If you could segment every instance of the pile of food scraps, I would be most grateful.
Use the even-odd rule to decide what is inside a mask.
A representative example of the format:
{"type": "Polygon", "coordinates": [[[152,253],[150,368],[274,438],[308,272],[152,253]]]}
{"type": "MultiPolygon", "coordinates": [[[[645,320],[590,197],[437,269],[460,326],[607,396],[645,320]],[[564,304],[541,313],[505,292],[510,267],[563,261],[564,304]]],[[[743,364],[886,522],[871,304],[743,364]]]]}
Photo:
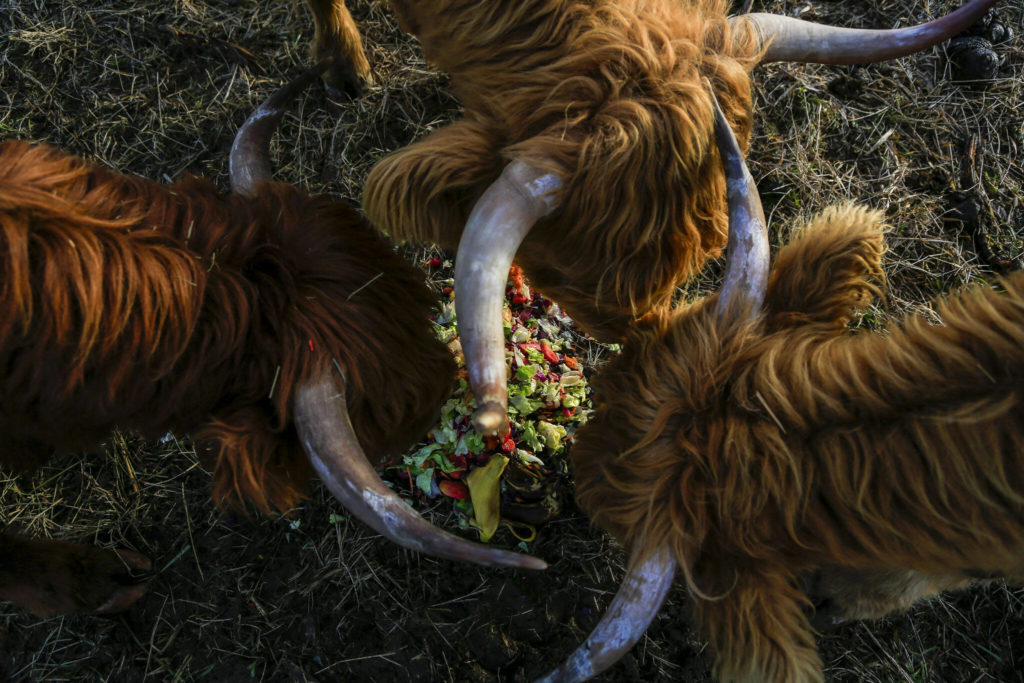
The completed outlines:
{"type": "MultiPolygon", "coordinates": [[[[413,497],[423,500],[452,499],[462,525],[478,528],[482,540],[489,540],[503,521],[522,541],[531,538],[535,527],[559,513],[559,484],[566,471],[565,454],[578,427],[585,423],[590,411],[590,389],[576,353],[571,321],[556,304],[530,289],[518,267],[512,266],[506,291],[504,326],[509,377],[509,431],[502,437],[483,437],[471,424],[476,405],[467,380],[463,355],[457,331],[452,280],[444,282],[442,305],[434,318],[439,338],[450,346],[460,367],[455,393],[442,407],[440,420],[422,444],[410,451],[394,469],[408,484],[413,497]]],[[[451,263],[435,257],[426,264],[432,268],[451,268],[451,263]]]]}

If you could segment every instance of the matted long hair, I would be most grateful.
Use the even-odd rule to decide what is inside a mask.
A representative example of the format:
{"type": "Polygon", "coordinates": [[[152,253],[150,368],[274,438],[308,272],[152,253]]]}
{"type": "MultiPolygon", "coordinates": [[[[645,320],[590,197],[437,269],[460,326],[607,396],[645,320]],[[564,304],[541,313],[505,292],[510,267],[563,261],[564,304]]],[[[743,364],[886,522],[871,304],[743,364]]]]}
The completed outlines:
{"type": "Polygon", "coordinates": [[[751,30],[729,26],[726,0],[675,2],[663,0],[527,0],[520,2],[442,0],[435,2],[392,2],[402,26],[418,35],[427,58],[452,75],[452,89],[465,105],[464,118],[385,158],[370,172],[363,201],[372,222],[393,237],[455,247],[475,201],[513,157],[563,176],[562,205],[557,214],[537,224],[516,257],[536,287],[555,300],[590,333],[606,339],[619,338],[633,318],[667,304],[674,289],[724,245],[727,232],[723,176],[711,148],[711,103],[703,79],[708,77],[744,147],[751,131],[750,71],[761,50],[751,30]]]}
{"type": "MultiPolygon", "coordinates": [[[[698,622],[709,637],[716,655],[715,673],[725,680],[821,680],[821,669],[797,578],[822,567],[842,567],[851,574],[842,580],[900,580],[914,595],[961,582],[978,573],[1024,577],[1024,274],[1004,280],[1005,293],[982,287],[940,302],[937,308],[944,324],[933,327],[917,317],[894,327],[887,335],[847,332],[845,319],[877,295],[883,242],[880,213],[849,206],[827,212],[781,251],[772,271],[764,313],[752,321],[716,315],[713,298],[665,315],[651,315],[628,337],[624,353],[606,366],[594,382],[598,399],[595,418],[580,432],[571,455],[580,505],[640,558],[668,547],[680,566],[692,592],[698,622]]],[[[896,604],[904,591],[895,583],[877,590],[892,590],[896,604]]]]}
{"type": "Polygon", "coordinates": [[[331,370],[344,372],[350,416],[365,452],[381,460],[399,454],[427,430],[451,387],[454,365],[449,351],[436,338],[428,321],[432,299],[419,271],[406,264],[351,206],[280,183],[265,183],[254,197],[223,196],[207,181],[192,178],[169,186],[99,168],[48,146],[9,141],[0,144],[0,341],[0,429],[7,441],[0,459],[8,467],[28,470],[53,453],[95,445],[117,425],[157,437],[170,429],[193,434],[208,450],[214,472],[214,497],[220,505],[250,501],[263,510],[288,510],[305,491],[311,470],[294,431],[292,406],[296,387],[331,370]]]}

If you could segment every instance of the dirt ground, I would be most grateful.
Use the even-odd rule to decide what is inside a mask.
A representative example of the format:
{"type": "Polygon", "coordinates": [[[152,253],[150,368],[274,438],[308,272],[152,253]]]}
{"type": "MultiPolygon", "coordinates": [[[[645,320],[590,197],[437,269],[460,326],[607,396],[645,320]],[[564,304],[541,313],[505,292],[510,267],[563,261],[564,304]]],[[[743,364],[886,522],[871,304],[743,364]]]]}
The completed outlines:
{"type": "MultiPolygon", "coordinates": [[[[184,434],[154,444],[116,433],[101,452],[76,454],[29,476],[0,476],[0,523],[29,533],[133,549],[152,557],[157,571],[146,597],[120,616],[40,619],[0,604],[0,677],[6,680],[429,681],[528,681],[560,662],[595,625],[623,576],[624,553],[569,502],[560,517],[542,528],[528,550],[552,565],[545,573],[482,570],[402,551],[346,516],[320,487],[291,518],[223,516],[209,499],[209,480],[184,434]]],[[[757,121],[749,159],[772,222],[776,245],[791,227],[832,202],[854,199],[885,209],[894,227],[887,259],[888,306],[870,310],[863,323],[872,326],[906,313],[934,318],[929,299],[965,284],[994,278],[950,213],[962,198],[966,139],[977,139],[976,172],[985,191],[975,201],[995,249],[1006,258],[1020,258],[1024,233],[1024,7],[1020,0],[1003,0],[1000,13],[1016,35],[996,50],[1003,64],[988,87],[953,83],[944,48],[868,68],[773,65],[756,71],[757,121]]],[[[0,0],[0,136],[49,142],[125,172],[171,181],[186,172],[210,176],[226,187],[227,155],[235,129],[264,96],[305,64],[312,25],[302,3],[237,0],[68,0],[0,0]]],[[[331,111],[321,91],[309,92],[283,124],[274,147],[278,178],[358,202],[363,178],[378,158],[458,115],[444,77],[425,65],[414,41],[400,33],[382,2],[349,2],[366,35],[377,83],[358,100],[331,111]]],[[[1024,591],[995,585],[945,597],[880,622],[850,624],[819,639],[830,681],[1024,681],[1024,591]]],[[[677,587],[640,644],[599,681],[708,680],[706,647],[688,626],[686,592],[677,587]]],[[[755,0],[754,8],[851,26],[908,25],[949,11],[959,0],[755,0]]],[[[443,499],[421,512],[437,524],[456,528],[450,504],[443,499]]],[[[693,297],[714,288],[719,267],[712,267],[684,293],[693,297]]],[[[512,548],[516,539],[501,531],[494,543],[512,548]]],[[[434,252],[407,250],[419,262],[434,252]]]]}

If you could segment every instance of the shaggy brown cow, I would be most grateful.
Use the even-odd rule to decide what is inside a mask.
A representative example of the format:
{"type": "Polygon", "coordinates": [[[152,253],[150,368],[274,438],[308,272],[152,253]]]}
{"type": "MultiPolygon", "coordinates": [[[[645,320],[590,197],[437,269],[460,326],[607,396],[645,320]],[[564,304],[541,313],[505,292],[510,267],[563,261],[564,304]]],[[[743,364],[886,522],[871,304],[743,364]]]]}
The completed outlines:
{"type": "Polygon", "coordinates": [[[515,255],[535,286],[560,304],[589,333],[605,339],[619,339],[635,318],[667,307],[676,288],[726,242],[722,176],[710,147],[712,119],[703,77],[712,79],[727,115],[745,146],[751,127],[750,70],[765,61],[867,62],[921,50],[974,21],[995,0],[975,0],[946,18],[918,27],[889,32],[845,31],[758,13],[727,19],[727,0],[523,0],[519,2],[448,0],[392,0],[401,25],[418,36],[427,58],[452,75],[452,88],[465,107],[465,117],[379,162],[367,180],[363,205],[374,224],[395,237],[459,247],[456,270],[458,316],[473,389],[478,402],[477,426],[486,434],[503,430],[505,422],[505,369],[500,310],[509,265],[515,255]]]}
{"type": "MultiPolygon", "coordinates": [[[[435,338],[428,318],[432,300],[421,273],[404,262],[350,205],[307,194],[287,184],[266,182],[266,142],[290,93],[320,74],[321,66],[260,107],[239,134],[231,159],[235,195],[221,196],[209,182],[192,178],[169,187],[102,169],[47,146],[8,141],[0,144],[0,362],[5,370],[0,386],[0,427],[5,443],[0,462],[19,471],[33,469],[53,454],[95,446],[117,425],[155,437],[171,429],[190,433],[208,449],[213,469],[213,494],[219,505],[250,501],[263,511],[288,510],[301,498],[314,469],[346,507],[392,539],[418,550],[471,561],[538,567],[532,558],[477,546],[430,527],[380,481],[362,450],[380,459],[399,454],[427,430],[451,386],[455,366],[448,349],[435,338]]],[[[123,608],[142,592],[127,576],[122,559],[138,567],[146,564],[141,556],[57,542],[31,541],[5,532],[0,538],[0,594],[40,614],[123,608]]]]}
{"type": "MultiPolygon", "coordinates": [[[[572,454],[579,501],[595,520],[633,551],[631,570],[607,617],[587,642],[550,680],[581,680],[609,665],[637,639],[665,596],[678,563],[693,598],[696,620],[713,645],[715,675],[729,681],[819,681],[823,677],[798,578],[825,568],[825,587],[849,616],[873,616],[904,605],[922,593],[963,584],[969,576],[1024,576],[1024,274],[1003,281],[1006,293],[980,288],[939,304],[944,327],[908,319],[888,335],[847,333],[846,320],[878,294],[883,242],[882,213],[850,205],[825,211],[779,253],[767,284],[760,274],[768,258],[756,249],[735,289],[668,314],[649,315],[630,335],[623,354],[605,368],[595,384],[600,401],[595,417],[579,435],[572,454]]],[[[730,273],[743,250],[734,251],[730,235],[730,273]]],[[[763,228],[749,233],[763,241],[763,228]]]]}

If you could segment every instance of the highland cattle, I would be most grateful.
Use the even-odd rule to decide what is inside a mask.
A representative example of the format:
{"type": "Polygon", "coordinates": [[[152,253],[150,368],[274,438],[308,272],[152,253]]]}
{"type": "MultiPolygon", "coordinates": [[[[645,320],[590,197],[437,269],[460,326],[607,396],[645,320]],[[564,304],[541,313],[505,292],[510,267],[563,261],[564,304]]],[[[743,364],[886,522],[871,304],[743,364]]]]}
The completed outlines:
{"type": "MultiPolygon", "coordinates": [[[[542,568],[534,558],[481,547],[429,526],[378,477],[373,465],[400,454],[428,430],[450,390],[455,368],[449,349],[436,339],[429,320],[432,298],[420,272],[411,266],[349,205],[270,180],[266,146],[287,101],[329,64],[324,62],[265,101],[240,130],[231,153],[232,194],[224,195],[206,180],[190,178],[169,186],[98,167],[51,147],[12,140],[0,143],[0,358],[5,371],[0,387],[0,432],[6,440],[0,463],[16,471],[32,470],[53,455],[96,446],[117,426],[156,438],[170,430],[191,434],[213,469],[213,496],[219,505],[252,504],[264,512],[289,510],[302,498],[314,471],[353,514],[396,542],[421,552],[489,564],[542,568]]],[[[0,535],[0,595],[39,614],[122,609],[140,596],[143,588],[129,571],[149,565],[143,556],[57,541],[31,540],[6,531],[0,535]]]]}
{"type": "MultiPolygon", "coordinates": [[[[572,458],[580,506],[631,551],[631,567],[606,616],[576,653],[545,681],[581,681],[602,671],[638,640],[663,601],[678,567],[693,599],[696,624],[711,643],[715,675],[723,681],[822,681],[804,578],[816,576],[834,617],[876,617],[938,590],[966,585],[973,578],[1024,577],[1024,274],[1002,279],[1003,292],[978,287],[937,304],[943,326],[909,318],[882,334],[849,331],[846,322],[880,293],[884,224],[881,212],[849,204],[824,211],[794,240],[781,249],[769,273],[765,221],[749,173],[729,171],[731,219],[725,284],[719,294],[670,312],[648,316],[628,335],[623,354],[607,365],[595,382],[598,400],[595,417],[578,435],[572,458]]],[[[743,157],[734,141],[721,151],[726,165],[739,170],[743,157]]],[[[720,136],[732,139],[726,120],[718,114],[720,136]]]]}

